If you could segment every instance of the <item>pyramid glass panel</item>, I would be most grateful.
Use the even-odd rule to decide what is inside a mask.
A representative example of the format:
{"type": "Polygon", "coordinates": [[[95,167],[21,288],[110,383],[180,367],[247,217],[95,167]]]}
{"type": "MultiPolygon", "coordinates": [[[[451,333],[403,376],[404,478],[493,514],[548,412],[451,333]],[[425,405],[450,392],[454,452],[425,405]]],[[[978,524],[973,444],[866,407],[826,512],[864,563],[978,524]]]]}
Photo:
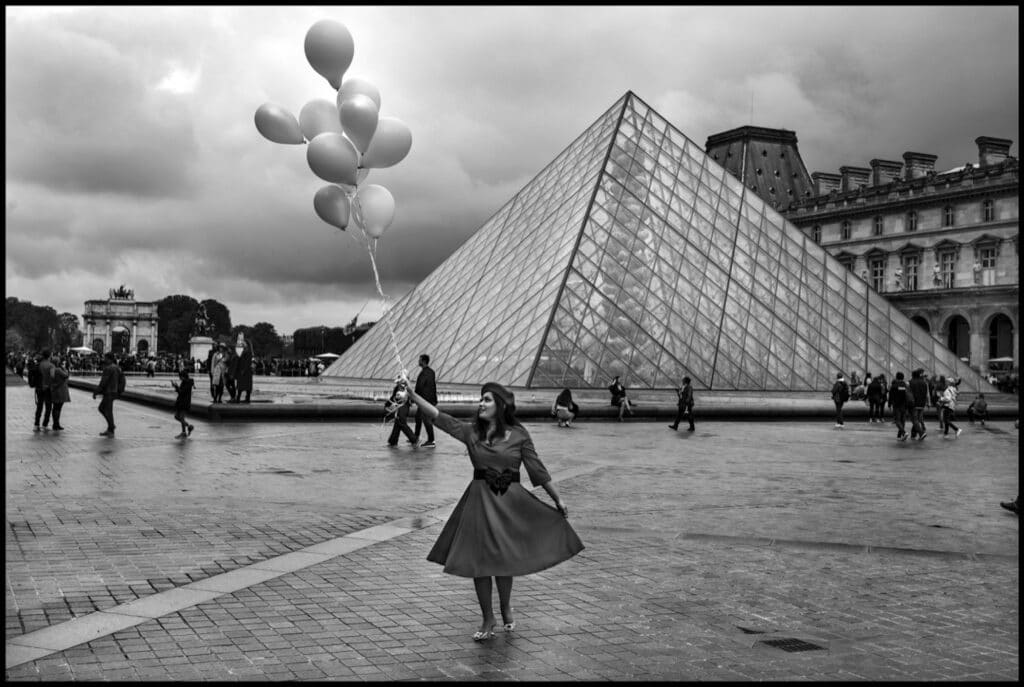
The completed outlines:
{"type": "Polygon", "coordinates": [[[748,189],[637,96],[628,92],[489,219],[447,260],[396,304],[323,374],[386,381],[423,352],[429,353],[441,383],[477,384],[491,379],[515,387],[604,388],[616,374],[631,388],[675,388],[685,374],[701,389],[825,391],[839,371],[887,375],[921,368],[963,378],[962,390],[991,390],[972,370],[748,189]]]}

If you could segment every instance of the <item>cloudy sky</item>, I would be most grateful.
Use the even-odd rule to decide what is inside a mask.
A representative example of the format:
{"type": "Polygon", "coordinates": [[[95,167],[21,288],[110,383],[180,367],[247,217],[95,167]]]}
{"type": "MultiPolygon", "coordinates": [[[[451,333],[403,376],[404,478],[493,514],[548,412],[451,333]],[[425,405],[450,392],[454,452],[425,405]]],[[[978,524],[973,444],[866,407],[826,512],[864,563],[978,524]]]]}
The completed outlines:
{"type": "Polygon", "coordinates": [[[412,152],[395,167],[373,171],[367,181],[390,188],[397,205],[395,221],[380,241],[377,255],[385,295],[397,299],[438,266],[504,203],[629,89],[702,147],[709,135],[746,124],[794,130],[808,171],[836,172],[841,165],[867,166],[872,157],[900,160],[906,150],[935,154],[940,171],[977,159],[976,136],[1011,138],[1018,156],[1018,7],[448,7],[317,6],[313,7],[6,7],[6,295],[81,315],[84,302],[125,283],[140,301],[178,294],[217,299],[229,308],[234,324],[273,323],[281,334],[308,326],[377,319],[382,310],[365,249],[353,235],[326,224],[313,213],[313,195],[324,184],[306,165],[305,146],[272,144],[256,131],[253,113],[266,101],[280,104],[296,115],[310,99],[334,99],[334,90],[307,63],[303,48],[306,31],[321,18],[344,23],[354,38],[354,59],[345,76],[369,79],[381,92],[381,116],[398,117],[412,130],[412,152]]]}

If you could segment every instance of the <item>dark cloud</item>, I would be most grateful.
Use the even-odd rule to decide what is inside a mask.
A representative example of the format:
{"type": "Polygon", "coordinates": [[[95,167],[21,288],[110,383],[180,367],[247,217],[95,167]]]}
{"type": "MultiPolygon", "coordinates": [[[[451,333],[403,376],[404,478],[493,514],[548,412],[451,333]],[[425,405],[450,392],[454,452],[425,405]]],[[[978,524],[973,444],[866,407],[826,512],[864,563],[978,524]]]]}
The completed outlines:
{"type": "Polygon", "coordinates": [[[566,6],[356,7],[239,6],[8,8],[6,27],[6,257],[8,294],[78,313],[81,302],[125,281],[141,299],[183,293],[225,302],[237,322],[271,321],[281,330],[347,321],[362,307],[365,320],[381,310],[366,250],[351,229],[344,233],[320,221],[313,212],[312,197],[323,184],[307,167],[304,146],[281,146],[263,139],[253,125],[254,110],[263,102],[277,102],[297,115],[307,100],[333,97],[328,84],[304,61],[303,38],[311,23],[325,17],[345,22],[357,49],[348,75],[368,78],[382,90],[382,115],[400,117],[413,131],[413,150],[398,166],[372,172],[367,181],[388,187],[396,199],[396,221],[379,242],[377,258],[385,294],[397,298],[431,272],[626,91],[631,89],[702,147],[708,135],[749,123],[795,130],[809,170],[834,171],[845,164],[866,166],[871,158],[899,159],[904,151],[932,152],[949,168],[977,157],[974,139],[983,134],[1018,140],[1018,7],[779,7],[566,6]]]}

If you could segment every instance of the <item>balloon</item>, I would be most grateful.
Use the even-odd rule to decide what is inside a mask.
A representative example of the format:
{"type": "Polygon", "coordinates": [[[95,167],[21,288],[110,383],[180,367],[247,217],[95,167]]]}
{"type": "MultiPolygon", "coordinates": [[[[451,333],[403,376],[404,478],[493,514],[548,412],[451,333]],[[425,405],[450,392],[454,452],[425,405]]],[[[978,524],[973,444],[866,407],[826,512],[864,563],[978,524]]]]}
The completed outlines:
{"type": "Polygon", "coordinates": [[[345,190],[351,193],[355,191],[359,185],[363,183],[370,171],[369,169],[360,167],[357,171],[357,179],[356,184],[348,184],[344,183],[340,184],[345,190]]]}
{"type": "Polygon", "coordinates": [[[379,112],[381,101],[379,89],[370,82],[360,78],[353,77],[345,81],[338,91],[337,98],[337,104],[339,108],[344,101],[356,95],[365,95],[371,98],[375,103],[379,112]]]}
{"type": "Polygon", "coordinates": [[[385,187],[378,185],[368,185],[358,191],[355,200],[364,231],[370,237],[379,239],[394,220],[395,204],[393,196],[385,187]]]}
{"type": "Polygon", "coordinates": [[[325,181],[353,185],[357,183],[358,153],[353,145],[343,134],[332,132],[326,132],[318,135],[311,140],[307,148],[307,161],[312,171],[319,177],[325,181]]]}
{"type": "Polygon", "coordinates": [[[342,133],[342,128],[339,120],[337,108],[331,101],[323,99],[316,99],[305,104],[300,112],[298,122],[302,133],[307,140],[311,140],[321,133],[329,132],[342,133]]]}
{"type": "Polygon", "coordinates": [[[361,163],[362,167],[381,168],[393,166],[405,158],[411,148],[412,140],[410,129],[401,121],[393,117],[381,117],[378,122],[376,132],[363,156],[361,163]]]}
{"type": "Polygon", "coordinates": [[[308,61],[315,71],[325,77],[334,89],[340,88],[343,75],[353,60],[354,46],[352,37],[346,26],[331,20],[319,20],[307,31],[304,44],[305,53],[308,61]]]}
{"type": "Polygon", "coordinates": [[[374,101],[366,95],[356,94],[342,102],[338,110],[340,122],[346,134],[360,152],[365,153],[375,133],[378,123],[378,107],[374,101]]]}
{"type": "Polygon", "coordinates": [[[314,197],[314,208],[318,216],[326,222],[342,230],[346,228],[349,222],[351,208],[349,198],[343,189],[333,185],[327,185],[318,190],[314,197]]]}
{"type": "Polygon", "coordinates": [[[265,103],[258,108],[255,114],[255,125],[259,132],[270,141],[283,144],[300,144],[305,142],[298,123],[293,115],[281,106],[271,103],[265,103]]]}

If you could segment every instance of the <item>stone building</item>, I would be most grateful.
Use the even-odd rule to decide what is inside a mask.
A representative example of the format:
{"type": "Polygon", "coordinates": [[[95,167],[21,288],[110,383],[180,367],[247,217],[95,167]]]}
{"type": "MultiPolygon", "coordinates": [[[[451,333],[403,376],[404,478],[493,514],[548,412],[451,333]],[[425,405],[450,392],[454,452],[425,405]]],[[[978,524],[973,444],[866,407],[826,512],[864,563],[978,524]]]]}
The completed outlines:
{"type": "Polygon", "coordinates": [[[937,172],[935,155],[907,151],[900,160],[872,159],[868,167],[842,166],[837,173],[806,173],[792,131],[742,127],[707,138],[707,152],[805,233],[939,341],[984,375],[990,372],[989,360],[1012,358],[1014,367],[1019,366],[1019,161],[1010,155],[1011,140],[984,136],[977,138],[978,161],[937,172]]]}
{"type": "Polygon", "coordinates": [[[100,354],[109,351],[122,355],[134,354],[143,357],[157,353],[158,314],[156,302],[135,302],[133,289],[126,289],[123,285],[117,289],[111,289],[106,300],[86,300],[83,321],[87,345],[100,354]]]}

